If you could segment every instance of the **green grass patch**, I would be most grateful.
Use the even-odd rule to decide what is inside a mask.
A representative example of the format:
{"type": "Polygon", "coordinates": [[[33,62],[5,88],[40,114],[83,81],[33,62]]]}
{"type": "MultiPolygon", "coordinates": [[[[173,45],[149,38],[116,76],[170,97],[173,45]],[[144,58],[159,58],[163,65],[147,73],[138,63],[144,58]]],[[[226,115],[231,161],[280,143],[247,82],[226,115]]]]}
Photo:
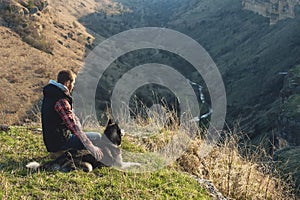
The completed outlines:
{"type": "Polygon", "coordinates": [[[290,117],[298,119],[300,119],[300,95],[296,94],[295,94],[291,96],[290,96],[287,101],[285,105],[285,111],[287,116],[290,117]]]}
{"type": "MultiPolygon", "coordinates": [[[[44,162],[48,159],[46,150],[43,143],[42,136],[40,133],[34,133],[23,127],[14,127],[8,132],[0,132],[0,143],[1,147],[0,152],[0,199],[210,199],[209,195],[203,190],[195,180],[185,173],[179,172],[169,166],[157,171],[141,173],[124,172],[111,168],[103,168],[94,170],[90,173],[86,173],[82,171],[73,171],[68,173],[44,171],[32,172],[25,167],[26,163],[34,160],[40,162],[44,162]]],[[[127,150],[141,151],[125,140],[127,150]]]]}
{"type": "Polygon", "coordinates": [[[291,174],[292,174],[295,181],[296,186],[298,186],[297,190],[300,195],[300,187],[299,189],[300,183],[300,163],[299,159],[300,155],[300,147],[287,147],[279,152],[276,156],[278,161],[276,164],[283,173],[283,176],[287,177],[291,174]]]}
{"type": "MultiPolygon", "coordinates": [[[[296,65],[298,66],[292,68],[289,72],[291,75],[292,73],[292,77],[293,76],[300,79],[300,65],[296,65]]],[[[298,81],[297,83],[299,83],[298,81]]]]}

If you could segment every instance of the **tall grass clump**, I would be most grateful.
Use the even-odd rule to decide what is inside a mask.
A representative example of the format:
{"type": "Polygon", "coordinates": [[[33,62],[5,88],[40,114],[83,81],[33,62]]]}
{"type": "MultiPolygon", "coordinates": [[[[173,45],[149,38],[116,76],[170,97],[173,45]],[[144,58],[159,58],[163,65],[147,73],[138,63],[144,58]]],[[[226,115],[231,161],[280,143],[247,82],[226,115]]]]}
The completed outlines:
{"type": "Polygon", "coordinates": [[[134,120],[125,118],[129,116],[119,116],[120,119],[128,119],[121,123],[127,132],[126,143],[134,144],[143,152],[160,152],[168,146],[171,142],[173,145],[170,151],[164,152],[163,158],[167,160],[168,155],[173,161],[176,160],[175,167],[179,170],[196,176],[200,178],[210,180],[223,195],[229,198],[240,199],[295,199],[295,191],[293,183],[291,179],[287,180],[286,176],[282,176],[275,168],[275,162],[265,149],[264,144],[257,146],[251,146],[247,142],[243,142],[246,134],[235,130],[226,133],[222,133],[221,141],[219,141],[213,146],[206,143],[203,137],[205,130],[201,130],[192,125],[182,128],[178,120],[176,113],[170,113],[165,109],[163,113],[157,112],[157,110],[144,107],[144,112],[135,115],[134,120]],[[168,121],[175,122],[169,125],[168,121]],[[178,142],[172,143],[174,141],[178,142]]]}
{"type": "Polygon", "coordinates": [[[200,139],[195,139],[192,143],[187,151],[178,159],[178,163],[181,169],[197,176],[211,180],[215,185],[225,196],[236,199],[280,199],[284,200],[289,199],[295,199],[295,193],[292,181],[280,175],[280,172],[276,171],[275,164],[271,157],[262,150],[264,146],[258,146],[254,151],[248,149],[252,147],[241,145],[239,135],[238,133],[231,133],[226,136],[222,142],[216,144],[209,153],[208,155],[203,156],[200,151],[204,141],[200,139]]]}
{"type": "Polygon", "coordinates": [[[295,199],[295,191],[292,179],[286,179],[286,175],[283,177],[275,167],[275,162],[269,154],[265,150],[263,143],[259,146],[251,146],[242,142],[243,133],[234,129],[232,132],[222,133],[221,140],[214,145],[210,145],[203,139],[205,136],[205,130],[201,130],[192,125],[183,128],[175,116],[178,114],[170,113],[156,113],[146,108],[147,118],[140,115],[135,116],[136,121],[131,121],[129,131],[126,139],[149,152],[157,152],[169,145],[171,141],[177,140],[171,151],[165,153],[165,157],[172,155],[174,149],[181,149],[175,153],[176,157],[176,165],[178,169],[201,178],[210,180],[223,195],[230,198],[239,199],[280,199],[284,200],[289,199],[295,199]],[[175,117],[171,120],[174,121],[171,125],[167,123],[169,117],[175,117]],[[146,134],[139,137],[139,132],[146,134]],[[138,132],[131,132],[136,130],[138,132]]]}

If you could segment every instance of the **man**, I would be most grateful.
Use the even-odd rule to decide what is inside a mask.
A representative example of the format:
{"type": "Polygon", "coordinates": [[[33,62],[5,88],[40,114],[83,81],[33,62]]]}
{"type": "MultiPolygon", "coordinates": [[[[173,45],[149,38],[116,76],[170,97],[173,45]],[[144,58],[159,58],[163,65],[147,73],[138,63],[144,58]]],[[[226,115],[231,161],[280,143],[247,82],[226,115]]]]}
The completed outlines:
{"type": "Polygon", "coordinates": [[[57,82],[53,80],[50,80],[49,84],[44,87],[43,91],[44,97],[43,99],[41,113],[42,111],[42,119],[43,139],[48,152],[56,152],[68,150],[72,149],[75,150],[80,150],[85,148],[99,161],[103,156],[101,149],[95,146],[94,146],[92,142],[100,139],[100,135],[97,133],[84,133],[81,128],[80,122],[73,112],[72,109],[73,100],[70,94],[72,92],[75,82],[76,75],[70,70],[63,70],[58,73],[57,78],[57,82]]]}

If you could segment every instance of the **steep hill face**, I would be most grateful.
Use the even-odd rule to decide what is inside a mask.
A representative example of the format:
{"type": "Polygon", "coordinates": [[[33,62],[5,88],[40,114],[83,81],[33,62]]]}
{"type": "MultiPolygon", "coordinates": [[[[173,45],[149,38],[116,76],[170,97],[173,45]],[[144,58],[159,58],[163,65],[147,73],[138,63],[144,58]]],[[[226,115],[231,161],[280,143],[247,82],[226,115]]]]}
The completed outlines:
{"type": "Polygon", "coordinates": [[[242,3],[244,8],[248,10],[252,11],[266,17],[270,18],[270,25],[276,24],[278,21],[283,20],[289,18],[295,18],[296,16],[295,10],[295,6],[299,5],[299,1],[297,0],[292,0],[288,1],[284,0],[262,1],[252,0],[243,0],[242,3]]]}
{"type": "Polygon", "coordinates": [[[77,18],[88,13],[94,12],[97,8],[107,10],[112,13],[117,12],[116,6],[108,1],[98,3],[92,0],[77,2],[66,0],[62,1],[50,0],[0,0],[0,57],[1,55],[0,65],[1,70],[0,77],[0,82],[2,90],[0,92],[0,124],[17,124],[30,121],[37,117],[39,112],[38,103],[42,95],[42,87],[51,79],[55,79],[58,71],[65,68],[71,69],[76,72],[82,66],[85,53],[87,46],[91,45],[94,37],[87,32],[85,28],[77,20],[77,18]]]}
{"type": "Polygon", "coordinates": [[[81,22],[101,36],[108,37],[112,35],[131,28],[148,26],[165,27],[177,30],[188,35],[199,42],[210,54],[216,63],[223,77],[227,93],[228,103],[227,121],[231,127],[238,121],[239,127],[249,135],[255,144],[263,138],[272,139],[276,145],[282,140],[286,140],[288,135],[294,134],[284,130],[292,130],[282,126],[281,114],[284,107],[281,96],[284,84],[287,80],[286,74],[300,63],[300,40],[299,36],[300,28],[300,13],[297,1],[263,1],[224,0],[200,1],[193,0],[177,1],[170,0],[160,1],[155,0],[138,2],[133,0],[118,0],[128,11],[121,14],[107,15],[99,12],[88,15],[80,19],[81,22]]]}
{"type": "Polygon", "coordinates": [[[243,8],[240,1],[222,1],[218,6],[216,1],[212,4],[200,4],[190,12],[183,15],[176,20],[171,22],[171,26],[190,35],[206,47],[216,62],[223,76],[227,91],[228,103],[227,121],[231,123],[235,120],[239,120],[239,124],[252,139],[258,139],[264,137],[271,138],[273,133],[278,136],[282,134],[278,130],[278,113],[281,108],[280,97],[280,91],[283,87],[284,75],[280,72],[285,72],[297,65],[300,61],[298,56],[300,52],[299,45],[299,16],[293,19],[282,20],[271,26],[269,24],[269,19],[248,11],[243,8]],[[205,8],[212,14],[205,15],[205,8]],[[198,13],[198,17],[191,17],[198,13]],[[187,25],[183,25],[184,20],[187,25]]]}

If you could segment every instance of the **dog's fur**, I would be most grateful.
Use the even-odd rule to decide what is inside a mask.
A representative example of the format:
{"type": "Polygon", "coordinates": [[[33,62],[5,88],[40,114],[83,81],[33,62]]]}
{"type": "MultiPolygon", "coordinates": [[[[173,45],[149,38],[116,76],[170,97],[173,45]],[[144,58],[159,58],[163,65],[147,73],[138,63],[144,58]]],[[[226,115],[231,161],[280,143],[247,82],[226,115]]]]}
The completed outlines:
{"type": "Polygon", "coordinates": [[[35,170],[39,169],[52,170],[50,171],[57,170],[68,172],[77,169],[81,169],[88,172],[95,168],[97,168],[105,166],[109,167],[114,166],[122,169],[127,168],[133,166],[141,166],[141,163],[123,162],[120,148],[119,147],[121,143],[122,138],[122,134],[120,129],[117,123],[115,123],[110,119],[107,124],[106,128],[100,140],[95,142],[94,145],[99,147],[103,153],[103,158],[99,161],[95,160],[95,159],[87,150],[75,151],[73,150],[64,152],[59,156],[55,159],[42,165],[36,162],[27,163],[26,167],[35,170]]]}

